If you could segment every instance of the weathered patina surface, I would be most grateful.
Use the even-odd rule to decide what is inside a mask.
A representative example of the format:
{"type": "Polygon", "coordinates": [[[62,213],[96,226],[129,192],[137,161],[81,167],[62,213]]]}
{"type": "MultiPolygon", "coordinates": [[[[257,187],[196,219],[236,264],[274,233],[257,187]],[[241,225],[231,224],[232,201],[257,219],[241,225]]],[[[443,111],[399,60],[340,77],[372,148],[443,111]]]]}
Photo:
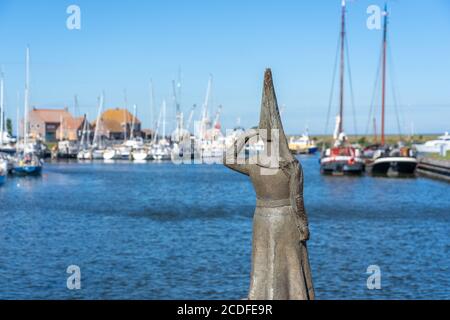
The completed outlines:
{"type": "Polygon", "coordinates": [[[282,125],[270,69],[265,72],[259,130],[251,130],[242,135],[237,141],[233,147],[228,150],[225,159],[225,165],[234,170],[249,176],[256,192],[257,200],[253,224],[253,246],[251,280],[249,295],[249,300],[261,300],[314,299],[314,292],[306,242],[309,238],[308,223],[303,200],[303,171],[297,159],[289,153],[288,145],[282,125]],[[242,163],[238,159],[238,155],[248,141],[258,135],[264,142],[265,150],[270,150],[242,163]]]}

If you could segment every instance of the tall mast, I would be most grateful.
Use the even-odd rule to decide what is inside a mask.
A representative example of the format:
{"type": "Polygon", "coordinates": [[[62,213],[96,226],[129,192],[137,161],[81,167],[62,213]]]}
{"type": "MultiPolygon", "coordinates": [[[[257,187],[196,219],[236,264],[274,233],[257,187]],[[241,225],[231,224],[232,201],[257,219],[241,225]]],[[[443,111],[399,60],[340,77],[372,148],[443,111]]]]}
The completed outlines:
{"type": "Polygon", "coordinates": [[[156,127],[155,129],[154,108],[154,93],[153,80],[150,80],[149,86],[150,98],[150,129],[152,129],[155,131],[156,127]]]}
{"type": "Polygon", "coordinates": [[[20,139],[20,101],[20,95],[19,91],[17,91],[17,95],[16,116],[16,152],[18,151],[18,147],[20,139]]]}
{"type": "Polygon", "coordinates": [[[127,139],[128,124],[127,122],[128,118],[127,120],[128,103],[127,96],[127,91],[128,90],[124,89],[124,109],[123,113],[124,121],[124,143],[127,139]]]}
{"type": "Polygon", "coordinates": [[[212,84],[213,79],[212,75],[210,75],[207,88],[207,91],[204,104],[203,111],[203,118],[206,120],[208,116],[208,106],[211,94],[212,84]]]}
{"type": "Polygon", "coordinates": [[[78,117],[79,113],[78,97],[78,96],[76,93],[74,96],[74,113],[75,117],[78,117]]]}
{"type": "MultiPolygon", "coordinates": [[[[91,139],[90,141],[91,133],[91,129],[87,122],[86,123],[86,142],[87,148],[90,148],[91,146],[91,139]]],[[[89,114],[86,114],[86,121],[89,117],[89,114]]]]}
{"type": "Polygon", "coordinates": [[[0,127],[0,146],[3,145],[4,125],[4,80],[3,71],[0,71],[1,75],[0,84],[0,127]]]}
{"type": "Polygon", "coordinates": [[[80,141],[79,148],[82,148],[84,150],[86,146],[86,141],[87,123],[87,117],[85,113],[84,115],[83,124],[82,133],[80,141]]]}
{"type": "Polygon", "coordinates": [[[388,19],[387,4],[385,4],[384,13],[383,11],[384,17],[383,42],[382,65],[382,103],[381,126],[381,145],[385,145],[385,99],[386,89],[385,91],[386,85],[386,62],[387,40],[387,23],[388,19]]]}
{"type": "Polygon", "coordinates": [[[135,125],[135,121],[137,114],[137,106],[135,103],[133,106],[133,113],[132,126],[130,135],[130,139],[133,140],[134,138],[135,125]]]}
{"type": "Polygon", "coordinates": [[[96,125],[94,133],[93,144],[93,146],[98,148],[100,145],[99,141],[98,143],[99,137],[99,132],[100,120],[102,115],[102,111],[104,103],[104,93],[102,92],[98,102],[98,113],[96,121],[96,125]]]}
{"type": "Polygon", "coordinates": [[[203,139],[206,132],[208,119],[208,106],[211,95],[213,77],[214,76],[210,75],[208,82],[207,90],[205,100],[203,106],[201,123],[200,134],[200,138],[203,139]]]}
{"type": "Polygon", "coordinates": [[[374,115],[373,120],[374,136],[374,144],[377,144],[378,139],[377,136],[377,129],[376,118],[374,115]]]}
{"type": "Polygon", "coordinates": [[[339,113],[340,121],[339,126],[338,135],[343,132],[343,119],[344,97],[344,83],[345,61],[345,56],[344,52],[345,48],[345,19],[346,5],[346,1],[344,0],[342,2],[341,25],[341,34],[340,38],[341,42],[340,47],[341,45],[340,64],[340,106],[339,113]]]}
{"type": "Polygon", "coordinates": [[[190,129],[193,117],[196,107],[196,104],[194,104],[189,115],[188,121],[186,127],[186,128],[189,132],[190,129]]]}
{"type": "Polygon", "coordinates": [[[30,51],[29,47],[27,47],[26,52],[26,82],[25,86],[24,105],[24,150],[25,150],[28,143],[28,119],[29,99],[29,88],[30,74],[29,70],[30,56],[30,51]]]}
{"type": "Polygon", "coordinates": [[[215,128],[220,124],[219,120],[220,122],[220,117],[222,110],[222,106],[221,104],[218,108],[213,125],[214,129],[215,128]]]}
{"type": "Polygon", "coordinates": [[[174,100],[176,108],[176,126],[177,136],[176,138],[179,142],[180,138],[180,135],[182,127],[183,115],[181,111],[181,91],[182,87],[181,72],[181,68],[179,65],[178,70],[178,74],[176,84],[174,80],[173,84],[173,88],[174,100]]]}
{"type": "Polygon", "coordinates": [[[166,102],[167,101],[163,100],[162,111],[162,123],[163,127],[162,134],[162,139],[165,139],[166,135],[166,102]]]}
{"type": "Polygon", "coordinates": [[[60,120],[59,135],[59,141],[62,141],[63,139],[63,118],[61,114],[60,116],[60,120]]]}
{"type": "Polygon", "coordinates": [[[152,144],[155,144],[158,139],[159,142],[158,138],[160,126],[162,114],[162,109],[161,107],[158,117],[158,121],[157,119],[154,135],[152,140],[152,144]]]}
{"type": "Polygon", "coordinates": [[[176,112],[176,130],[177,136],[176,134],[175,140],[178,142],[180,140],[180,136],[182,127],[182,118],[181,109],[179,101],[179,94],[181,85],[180,80],[178,82],[172,81],[173,91],[173,98],[175,106],[176,112]]]}
{"type": "Polygon", "coordinates": [[[178,74],[177,91],[177,100],[180,107],[181,109],[181,101],[182,95],[181,97],[182,91],[182,78],[181,67],[179,67],[178,70],[178,74]]]}

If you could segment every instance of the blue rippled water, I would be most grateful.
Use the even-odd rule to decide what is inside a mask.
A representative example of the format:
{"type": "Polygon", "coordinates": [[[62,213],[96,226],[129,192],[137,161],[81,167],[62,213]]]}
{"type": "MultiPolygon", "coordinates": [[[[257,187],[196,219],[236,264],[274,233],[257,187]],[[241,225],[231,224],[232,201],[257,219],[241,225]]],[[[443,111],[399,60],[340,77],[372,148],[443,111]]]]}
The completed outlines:
{"type": "MultiPolygon", "coordinates": [[[[252,217],[255,203],[255,194],[248,179],[219,165],[196,165],[105,163],[47,163],[41,178],[11,178],[0,189],[0,299],[241,299],[246,296],[249,285],[252,217]],[[81,290],[67,290],[68,265],[78,265],[81,269],[81,290]]],[[[311,227],[310,256],[317,299],[450,299],[450,184],[424,179],[396,179],[361,177],[325,177],[320,175],[317,157],[305,157],[301,159],[305,173],[305,199],[311,227]],[[381,290],[367,290],[368,265],[378,265],[381,270],[381,290]]]]}

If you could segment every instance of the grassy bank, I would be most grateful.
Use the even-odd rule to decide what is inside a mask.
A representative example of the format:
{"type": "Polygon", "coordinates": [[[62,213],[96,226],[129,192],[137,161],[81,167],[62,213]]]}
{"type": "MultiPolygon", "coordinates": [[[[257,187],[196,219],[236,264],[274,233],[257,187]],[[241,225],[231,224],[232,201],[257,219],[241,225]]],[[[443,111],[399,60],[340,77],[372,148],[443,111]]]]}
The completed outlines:
{"type": "MultiPolygon", "coordinates": [[[[420,144],[430,140],[436,139],[439,135],[417,135],[412,137],[406,136],[401,137],[398,135],[386,135],[385,139],[387,144],[395,144],[401,141],[407,145],[420,144]]],[[[350,143],[357,143],[364,147],[375,143],[374,135],[361,135],[357,136],[348,136],[350,143]]],[[[333,136],[329,135],[312,135],[311,138],[320,146],[324,144],[329,147],[333,142],[333,136]]],[[[380,142],[380,138],[378,135],[378,143],[380,142]]]]}
{"type": "Polygon", "coordinates": [[[438,154],[433,154],[427,155],[427,159],[428,158],[439,160],[445,160],[450,161],[450,152],[447,152],[446,156],[442,156],[438,154]]]}

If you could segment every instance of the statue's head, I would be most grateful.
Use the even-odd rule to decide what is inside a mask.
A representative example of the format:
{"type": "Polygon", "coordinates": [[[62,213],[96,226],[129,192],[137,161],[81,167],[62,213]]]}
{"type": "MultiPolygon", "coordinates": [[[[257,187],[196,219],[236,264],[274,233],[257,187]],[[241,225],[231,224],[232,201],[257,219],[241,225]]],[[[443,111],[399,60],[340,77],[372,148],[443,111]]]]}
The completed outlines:
{"type": "Polygon", "coordinates": [[[259,126],[259,137],[263,140],[265,147],[265,155],[283,162],[291,162],[295,160],[289,150],[287,140],[283,129],[272,77],[272,73],[270,69],[266,69],[264,78],[263,93],[261,106],[261,110],[259,126]]]}

